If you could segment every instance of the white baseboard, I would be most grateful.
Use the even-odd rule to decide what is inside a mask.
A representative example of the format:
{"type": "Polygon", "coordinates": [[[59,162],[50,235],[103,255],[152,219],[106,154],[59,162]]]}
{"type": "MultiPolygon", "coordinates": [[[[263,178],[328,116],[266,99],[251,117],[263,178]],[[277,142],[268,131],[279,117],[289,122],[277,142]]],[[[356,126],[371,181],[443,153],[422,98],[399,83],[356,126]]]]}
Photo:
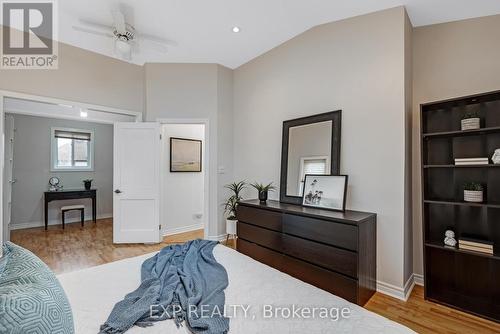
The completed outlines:
{"type": "Polygon", "coordinates": [[[423,286],[423,275],[413,273],[410,277],[405,284],[403,288],[387,283],[381,281],[377,281],[377,286],[376,291],[401,300],[407,301],[415,285],[423,286]]]}
{"type": "Polygon", "coordinates": [[[415,284],[420,286],[424,286],[424,279],[423,275],[419,274],[415,274],[414,272],[413,276],[415,284]]]}
{"type": "Polygon", "coordinates": [[[195,224],[187,226],[180,227],[174,228],[168,228],[163,230],[163,236],[168,236],[192,231],[202,229],[204,228],[204,224],[202,223],[200,224],[195,224]]]}
{"type": "Polygon", "coordinates": [[[207,240],[218,241],[222,241],[226,239],[227,235],[228,234],[221,234],[223,235],[212,236],[208,236],[207,240]]]}
{"type": "MultiPolygon", "coordinates": [[[[36,222],[10,223],[10,230],[16,230],[32,228],[45,226],[45,223],[42,221],[34,221],[36,222]]],[[[65,224],[80,223],[80,218],[75,217],[66,219],[65,224]]],[[[98,214],[96,219],[103,219],[112,218],[113,214],[111,212],[106,214],[98,214]]],[[[52,219],[48,221],[48,225],[61,225],[62,223],[60,219],[52,219]]],[[[93,220],[90,214],[89,216],[85,216],[85,221],[93,220]]]]}

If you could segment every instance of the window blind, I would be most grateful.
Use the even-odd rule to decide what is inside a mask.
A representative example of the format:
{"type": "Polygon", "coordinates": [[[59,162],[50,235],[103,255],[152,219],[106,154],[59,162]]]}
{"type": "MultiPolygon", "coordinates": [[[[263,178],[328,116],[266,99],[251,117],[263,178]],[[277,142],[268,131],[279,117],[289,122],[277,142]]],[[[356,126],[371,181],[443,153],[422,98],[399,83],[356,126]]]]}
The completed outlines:
{"type": "Polygon", "coordinates": [[[68,131],[62,130],[55,130],[55,137],[58,138],[73,139],[77,140],[90,141],[91,139],[91,133],[79,132],[68,131]]]}
{"type": "Polygon", "coordinates": [[[326,160],[324,159],[314,159],[309,160],[305,160],[304,163],[304,175],[310,174],[317,175],[322,175],[326,174],[326,160]]]}

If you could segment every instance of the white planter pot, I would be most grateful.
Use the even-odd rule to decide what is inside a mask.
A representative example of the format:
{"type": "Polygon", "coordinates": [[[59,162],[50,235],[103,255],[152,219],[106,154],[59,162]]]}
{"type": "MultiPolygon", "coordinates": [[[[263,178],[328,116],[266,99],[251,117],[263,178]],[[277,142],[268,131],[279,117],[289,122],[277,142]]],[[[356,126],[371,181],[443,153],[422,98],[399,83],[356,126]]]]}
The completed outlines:
{"type": "Polygon", "coordinates": [[[472,202],[479,203],[483,202],[483,191],[474,191],[464,190],[464,201],[468,202],[472,202]]]}
{"type": "Polygon", "coordinates": [[[462,131],[469,130],[473,130],[480,129],[480,118],[470,118],[468,119],[463,119],[461,122],[461,129],[462,131]]]}
{"type": "Polygon", "coordinates": [[[226,234],[235,235],[237,234],[237,220],[232,220],[226,219],[226,234]]]}

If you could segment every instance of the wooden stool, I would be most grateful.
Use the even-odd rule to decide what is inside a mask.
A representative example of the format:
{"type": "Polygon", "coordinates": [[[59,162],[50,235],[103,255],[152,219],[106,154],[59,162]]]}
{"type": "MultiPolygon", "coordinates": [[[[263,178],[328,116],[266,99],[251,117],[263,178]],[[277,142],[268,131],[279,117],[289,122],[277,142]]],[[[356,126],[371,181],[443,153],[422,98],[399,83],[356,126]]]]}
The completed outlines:
{"type": "Polygon", "coordinates": [[[61,208],[62,214],[62,224],[63,230],[65,227],[65,213],[69,211],[73,211],[77,210],[80,211],[81,217],[81,222],[82,228],[84,225],[84,205],[72,205],[70,206],[64,206],[61,208]]]}

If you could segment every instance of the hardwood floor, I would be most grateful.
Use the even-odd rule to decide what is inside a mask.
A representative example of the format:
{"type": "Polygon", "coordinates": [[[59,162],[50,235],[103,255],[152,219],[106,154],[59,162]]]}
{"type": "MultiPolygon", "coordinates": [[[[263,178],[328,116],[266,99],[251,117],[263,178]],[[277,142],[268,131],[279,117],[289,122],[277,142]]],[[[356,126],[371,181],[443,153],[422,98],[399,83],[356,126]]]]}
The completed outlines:
{"type": "MultiPolygon", "coordinates": [[[[138,244],[116,245],[112,243],[112,219],[98,220],[97,226],[91,222],[85,222],[85,227],[81,228],[79,224],[68,224],[64,231],[58,226],[50,226],[48,231],[38,228],[12,231],[11,236],[12,241],[32,251],[38,256],[56,273],[62,273],[86,268],[152,252],[159,250],[167,245],[203,237],[203,230],[199,230],[167,237],[159,245],[146,245],[138,244]]],[[[406,326],[419,333],[441,333],[445,334],[458,333],[500,333],[500,325],[465,313],[424,300],[422,287],[416,285],[407,303],[377,292],[365,306],[365,308],[406,326]]],[[[234,248],[234,243],[231,239],[228,246],[234,248]]]]}
{"type": "Polygon", "coordinates": [[[162,243],[153,245],[135,244],[112,244],[112,219],[101,219],[95,224],[91,222],[85,222],[83,229],[79,223],[67,224],[64,231],[59,225],[50,226],[46,232],[43,228],[36,228],[11,231],[11,241],[33,252],[39,257],[57,274],[78,270],[157,251],[170,244],[180,243],[198,238],[203,238],[203,230],[196,231],[165,237],[162,243]]]}

